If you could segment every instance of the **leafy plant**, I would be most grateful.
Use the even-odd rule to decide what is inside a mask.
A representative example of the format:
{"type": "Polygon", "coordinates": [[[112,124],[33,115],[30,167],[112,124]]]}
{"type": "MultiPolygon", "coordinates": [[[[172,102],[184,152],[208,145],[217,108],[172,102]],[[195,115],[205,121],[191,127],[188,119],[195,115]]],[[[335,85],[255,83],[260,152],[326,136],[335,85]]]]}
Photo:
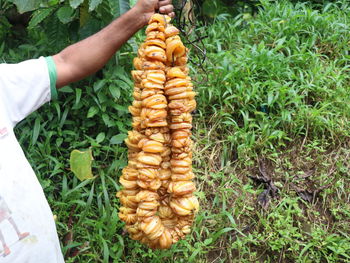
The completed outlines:
{"type": "MultiPolygon", "coordinates": [[[[349,162],[349,68],[349,4],[346,0],[329,2],[322,5],[303,1],[261,1],[258,13],[251,17],[218,15],[211,24],[193,29],[202,36],[209,35],[204,41],[207,52],[207,60],[203,70],[193,63],[189,67],[197,90],[198,110],[194,117],[194,153],[195,171],[201,208],[190,236],[167,251],[152,251],[127,237],[117,214],[118,202],[114,195],[119,189],[118,177],[127,160],[123,140],[132,120],[126,108],[131,102],[132,83],[130,79],[131,62],[143,33],[138,34],[123,47],[102,71],[84,80],[61,89],[58,101],[54,101],[34,113],[16,127],[16,134],[41,183],[56,218],[57,227],[66,262],[177,262],[348,262],[350,257],[349,240],[350,197],[349,162]],[[94,179],[80,182],[69,169],[69,154],[75,149],[87,149],[91,147],[95,159],[92,165],[94,179]],[[256,200],[267,190],[266,184],[250,179],[261,177],[260,163],[266,164],[265,174],[278,190],[275,196],[268,195],[269,203],[263,209],[256,200]]],[[[1,28],[0,60],[13,63],[53,53],[102,27],[117,15],[119,6],[116,1],[49,1],[31,11],[30,29],[23,21],[21,29],[7,18],[14,4],[2,1],[1,28]]]]}

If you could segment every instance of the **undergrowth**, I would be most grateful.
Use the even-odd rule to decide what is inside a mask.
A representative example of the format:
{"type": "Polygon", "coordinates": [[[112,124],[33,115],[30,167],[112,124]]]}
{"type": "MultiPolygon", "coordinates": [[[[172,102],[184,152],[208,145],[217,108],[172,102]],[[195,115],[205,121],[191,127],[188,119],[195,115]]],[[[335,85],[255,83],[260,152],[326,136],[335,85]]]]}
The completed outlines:
{"type": "MultiPolygon", "coordinates": [[[[45,106],[17,126],[16,133],[43,187],[56,219],[58,232],[67,262],[177,262],[196,262],[200,263],[223,262],[350,262],[350,222],[349,134],[348,125],[350,118],[349,98],[350,70],[350,56],[349,52],[350,6],[344,1],[329,3],[315,9],[311,5],[281,1],[261,1],[258,14],[252,17],[242,16],[234,17],[219,15],[212,25],[197,28],[199,34],[209,36],[204,40],[208,57],[204,70],[191,65],[192,75],[197,87],[198,110],[195,115],[194,136],[195,143],[194,154],[196,178],[201,206],[191,235],[166,251],[153,251],[129,239],[117,214],[119,203],[115,195],[120,187],[118,180],[121,170],[126,163],[126,146],[122,143],[131,121],[127,108],[131,101],[132,84],[130,80],[131,61],[135,54],[135,40],[140,40],[140,34],[130,42],[103,71],[90,78],[62,89],[59,100],[45,106]],[[69,170],[69,154],[74,149],[82,149],[92,147],[94,158],[93,169],[96,179],[80,182],[69,170]]],[[[44,44],[33,43],[29,41],[16,49],[4,45],[0,48],[2,60],[12,62],[49,53],[44,44]]],[[[31,31],[32,38],[37,41],[38,36],[31,31]]]]}

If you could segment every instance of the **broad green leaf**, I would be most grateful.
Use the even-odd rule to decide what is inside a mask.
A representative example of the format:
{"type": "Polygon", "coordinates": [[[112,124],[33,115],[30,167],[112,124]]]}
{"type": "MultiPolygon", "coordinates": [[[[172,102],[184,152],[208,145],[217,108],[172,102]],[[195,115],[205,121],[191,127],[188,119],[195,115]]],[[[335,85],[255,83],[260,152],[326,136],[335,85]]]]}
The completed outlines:
{"type": "Polygon", "coordinates": [[[128,108],[128,106],[116,105],[118,104],[112,106],[121,113],[129,113],[128,108]]]}
{"type": "Polygon", "coordinates": [[[89,149],[85,151],[73,150],[70,155],[70,168],[77,178],[82,181],[93,178],[93,176],[91,166],[93,159],[91,148],[89,148],[89,149]]]}
{"type": "Polygon", "coordinates": [[[100,5],[102,1],[103,0],[89,0],[89,10],[90,12],[96,9],[98,5],[100,5]]]}
{"type": "Polygon", "coordinates": [[[104,103],[104,102],[108,101],[109,97],[104,93],[103,92],[99,92],[97,95],[98,100],[100,104],[104,103]]]}
{"type": "Polygon", "coordinates": [[[39,0],[13,0],[12,2],[16,5],[19,12],[20,13],[22,13],[34,10],[38,8],[39,8],[41,1],[39,0]]]}
{"type": "Polygon", "coordinates": [[[96,142],[99,143],[101,143],[105,138],[106,137],[104,132],[102,132],[98,134],[96,138],[96,142]]]}
{"type": "Polygon", "coordinates": [[[73,9],[69,6],[62,6],[57,12],[57,16],[61,22],[65,24],[71,22],[74,18],[74,9],[73,9]]]}
{"type": "Polygon", "coordinates": [[[46,18],[51,14],[54,9],[55,8],[46,8],[44,9],[40,9],[35,11],[32,15],[32,17],[29,23],[28,28],[33,28],[43,21],[46,18]]]}
{"type": "Polygon", "coordinates": [[[70,0],[69,2],[71,7],[74,9],[75,9],[85,1],[83,0],[70,0]]]}
{"type": "Polygon", "coordinates": [[[47,4],[48,2],[48,6],[53,6],[58,5],[61,0],[48,0],[47,4]]]}
{"type": "Polygon", "coordinates": [[[120,134],[113,136],[110,141],[111,144],[121,144],[124,140],[125,138],[126,140],[127,136],[126,134],[120,134]]]}
{"type": "Polygon", "coordinates": [[[96,115],[99,111],[98,107],[94,106],[90,107],[90,108],[88,112],[87,117],[87,118],[91,118],[96,115]]]}
{"type": "Polygon", "coordinates": [[[124,81],[121,80],[117,80],[115,81],[121,89],[126,90],[130,90],[130,86],[124,81]]]}
{"type": "Polygon", "coordinates": [[[108,114],[104,113],[103,115],[102,113],[102,118],[104,122],[107,126],[108,127],[113,127],[114,125],[114,123],[111,119],[108,114]]]}
{"type": "Polygon", "coordinates": [[[100,80],[95,82],[93,87],[95,92],[99,91],[106,83],[106,80],[104,79],[102,80],[100,80]]]}
{"type": "Polygon", "coordinates": [[[120,95],[120,89],[117,87],[112,85],[112,86],[109,87],[109,89],[112,95],[115,99],[119,99],[120,95]]]}

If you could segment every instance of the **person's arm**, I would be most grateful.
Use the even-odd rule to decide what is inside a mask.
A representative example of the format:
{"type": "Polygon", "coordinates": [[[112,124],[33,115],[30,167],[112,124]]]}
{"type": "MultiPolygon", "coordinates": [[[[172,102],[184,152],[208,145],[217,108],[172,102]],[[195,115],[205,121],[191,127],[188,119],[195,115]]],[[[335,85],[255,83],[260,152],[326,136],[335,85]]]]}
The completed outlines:
{"type": "Polygon", "coordinates": [[[72,82],[77,81],[94,73],[103,67],[112,56],[128,39],[145,25],[158,8],[160,13],[168,14],[172,17],[174,16],[172,0],[139,0],[135,6],[126,13],[114,21],[109,25],[97,33],[77,43],[67,47],[59,53],[53,56],[56,67],[57,75],[56,87],[62,87],[72,82]]]}

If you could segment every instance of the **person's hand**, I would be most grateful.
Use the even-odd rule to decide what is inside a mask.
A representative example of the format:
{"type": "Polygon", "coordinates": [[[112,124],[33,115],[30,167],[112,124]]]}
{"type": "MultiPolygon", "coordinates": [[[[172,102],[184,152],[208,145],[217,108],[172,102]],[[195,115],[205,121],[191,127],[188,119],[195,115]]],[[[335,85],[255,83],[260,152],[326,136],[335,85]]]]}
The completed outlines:
{"type": "Polygon", "coordinates": [[[173,12],[174,8],[172,4],[172,0],[139,0],[134,7],[142,17],[145,26],[147,24],[150,18],[155,12],[160,12],[158,13],[169,15],[170,17],[174,17],[175,13],[173,12]]]}

